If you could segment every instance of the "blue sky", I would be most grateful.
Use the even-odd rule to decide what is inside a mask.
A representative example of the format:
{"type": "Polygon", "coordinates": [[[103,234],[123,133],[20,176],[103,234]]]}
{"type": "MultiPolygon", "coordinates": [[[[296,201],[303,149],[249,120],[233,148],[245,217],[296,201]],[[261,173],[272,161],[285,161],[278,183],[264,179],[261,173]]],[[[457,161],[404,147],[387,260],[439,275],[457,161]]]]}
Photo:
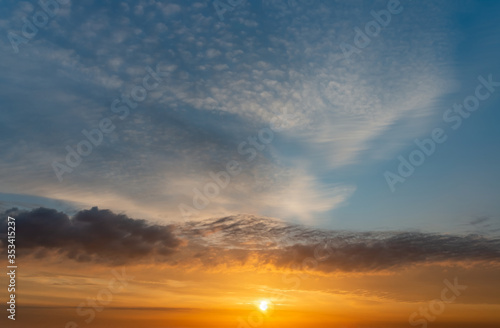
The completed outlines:
{"type": "Polygon", "coordinates": [[[388,1],[245,1],[223,14],[222,22],[211,1],[148,1],[64,1],[44,26],[16,52],[8,35],[22,36],[23,21],[42,9],[35,1],[2,1],[0,16],[0,82],[0,199],[2,207],[42,204],[68,209],[97,206],[160,222],[187,220],[179,210],[180,203],[193,207],[193,187],[202,190],[212,179],[209,173],[223,171],[231,160],[241,164],[241,172],[189,220],[243,213],[275,217],[289,221],[330,228],[363,230],[414,229],[431,231],[496,233],[500,223],[498,156],[500,87],[454,131],[443,119],[444,112],[474,93],[480,75],[500,82],[498,34],[500,5],[497,1],[399,2],[400,12],[362,49],[346,59],[340,44],[354,44],[355,32],[374,19],[370,12],[386,10],[388,1]],[[414,138],[428,138],[435,127],[445,130],[448,139],[392,193],[383,172],[397,170],[399,156],[407,157],[415,149],[414,138]],[[109,119],[115,126],[79,165],[58,179],[53,168],[54,162],[64,164],[68,145],[74,149],[85,137],[81,131],[95,129],[103,119],[109,119]],[[150,74],[148,68],[158,72],[155,87],[123,117],[111,109],[114,101],[130,94],[150,74]],[[252,160],[243,152],[251,146],[248,139],[261,134],[277,118],[287,123],[274,131],[270,141],[252,160]],[[470,224],[479,218],[488,218],[486,225],[470,224]]]}

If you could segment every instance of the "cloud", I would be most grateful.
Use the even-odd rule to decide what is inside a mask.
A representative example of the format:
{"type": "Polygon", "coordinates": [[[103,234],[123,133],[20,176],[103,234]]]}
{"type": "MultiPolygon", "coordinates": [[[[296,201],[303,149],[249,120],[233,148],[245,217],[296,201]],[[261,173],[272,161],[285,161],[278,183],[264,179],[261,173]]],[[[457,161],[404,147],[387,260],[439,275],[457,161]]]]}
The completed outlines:
{"type": "MultiPolygon", "coordinates": [[[[200,243],[205,246],[204,257],[211,257],[218,251],[218,257],[231,254],[241,258],[243,250],[247,250],[246,259],[257,259],[256,266],[265,266],[270,264],[277,268],[307,270],[308,266],[303,261],[307,258],[315,258],[315,250],[324,257],[317,269],[323,272],[375,272],[424,264],[469,261],[482,261],[500,264],[500,239],[493,239],[471,234],[464,236],[402,231],[389,232],[357,232],[321,230],[253,216],[232,216],[210,221],[187,224],[185,234],[194,239],[200,239],[200,243]]],[[[231,262],[231,256],[224,260],[231,262]]]]}
{"type": "Polygon", "coordinates": [[[95,207],[89,210],[84,210],[77,213],[71,218],[64,213],[52,209],[40,208],[30,211],[8,210],[0,217],[0,240],[3,245],[7,245],[7,216],[10,215],[16,219],[16,244],[21,253],[33,253],[38,257],[44,257],[50,254],[46,251],[55,250],[71,259],[83,262],[89,261],[106,262],[117,264],[143,257],[147,257],[153,254],[163,256],[170,254],[180,245],[180,240],[173,235],[171,226],[152,225],[143,220],[132,219],[122,214],[115,214],[108,210],[100,210],[95,207]]]}
{"type": "Polygon", "coordinates": [[[165,4],[157,3],[158,6],[165,16],[167,17],[175,14],[181,12],[182,8],[178,5],[169,3],[170,4],[165,4]]]}
{"type": "Polygon", "coordinates": [[[470,224],[472,225],[476,225],[484,223],[490,220],[490,218],[488,217],[479,217],[477,218],[476,218],[472,220],[471,220],[470,224]]]}
{"type": "Polygon", "coordinates": [[[183,266],[190,269],[199,268],[214,270],[290,270],[309,271],[311,262],[303,260],[321,255],[316,271],[324,273],[353,272],[360,273],[370,273],[400,269],[414,265],[459,263],[463,261],[476,261],[500,265],[500,239],[487,238],[479,235],[449,235],[418,232],[355,232],[314,229],[273,219],[249,215],[232,216],[202,221],[163,226],[149,224],[143,220],[129,218],[125,215],[95,208],[79,212],[71,218],[60,212],[45,207],[27,212],[13,209],[5,212],[0,219],[3,229],[0,233],[0,240],[6,245],[6,215],[15,216],[18,229],[16,244],[22,254],[29,253],[38,257],[54,255],[48,251],[55,251],[77,261],[91,261],[111,264],[136,262],[139,258],[144,263],[160,261],[169,265],[183,266]]]}
{"type": "MultiPolygon", "coordinates": [[[[339,177],[335,170],[370,163],[393,154],[403,138],[396,136],[372,145],[400,119],[433,114],[431,103],[449,89],[450,70],[438,64],[437,54],[444,56],[454,41],[441,23],[449,8],[435,8],[430,4],[405,9],[353,63],[345,61],[338,44],[352,40],[354,26],[365,24],[352,19],[353,4],[308,2],[265,2],[251,6],[247,1],[226,14],[225,24],[219,21],[211,3],[162,3],[155,1],[133,1],[121,6],[100,2],[87,7],[74,2],[68,17],[58,15],[51,21],[58,26],[46,29],[14,56],[8,39],[0,40],[0,48],[6,54],[0,65],[5,86],[0,92],[1,106],[14,109],[3,117],[0,144],[5,154],[0,160],[0,169],[6,174],[0,192],[19,193],[29,190],[34,194],[121,210],[156,218],[177,215],[179,203],[192,199],[192,191],[214,171],[220,170],[229,159],[243,160],[237,150],[238,145],[269,125],[270,120],[285,111],[297,116],[287,129],[278,133],[260,158],[248,165],[235,184],[240,190],[226,190],[200,217],[251,212],[257,214],[293,218],[318,218],[346,203],[356,188],[355,181],[324,180],[323,175],[339,177]],[[177,67],[164,77],[162,84],[123,121],[115,119],[117,128],[60,184],[51,167],[54,160],[64,161],[66,144],[75,147],[82,137],[81,130],[92,129],[102,118],[111,116],[110,104],[142,81],[146,66],[157,65],[177,67]],[[186,181],[187,193],[170,187],[186,181]],[[94,196],[97,192],[109,196],[103,203],[94,196]],[[429,21],[425,29],[414,29],[424,19],[429,21]],[[438,51],[430,44],[442,41],[443,46],[438,51]],[[308,194],[308,202],[295,202],[308,194]]],[[[8,26],[19,33],[23,17],[33,9],[23,5],[7,6],[8,26]]],[[[405,137],[415,137],[422,129],[405,129],[405,137]]],[[[365,10],[365,18],[370,19],[370,8],[377,9],[378,3],[365,10]]]]}

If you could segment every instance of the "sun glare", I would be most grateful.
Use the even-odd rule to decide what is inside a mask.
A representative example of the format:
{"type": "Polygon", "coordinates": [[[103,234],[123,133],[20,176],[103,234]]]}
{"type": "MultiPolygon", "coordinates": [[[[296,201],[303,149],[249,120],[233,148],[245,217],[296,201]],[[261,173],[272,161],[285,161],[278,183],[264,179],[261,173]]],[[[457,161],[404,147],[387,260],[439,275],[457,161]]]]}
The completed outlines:
{"type": "Polygon", "coordinates": [[[266,311],[268,308],[268,302],[266,301],[261,301],[259,307],[261,311],[266,311]]]}

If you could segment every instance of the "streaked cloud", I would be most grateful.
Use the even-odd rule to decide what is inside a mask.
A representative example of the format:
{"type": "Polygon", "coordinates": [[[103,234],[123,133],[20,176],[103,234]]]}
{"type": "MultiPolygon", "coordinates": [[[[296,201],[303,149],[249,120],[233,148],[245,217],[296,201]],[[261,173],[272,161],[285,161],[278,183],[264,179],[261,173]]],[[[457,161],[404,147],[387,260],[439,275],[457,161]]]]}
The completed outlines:
{"type": "MultiPolygon", "coordinates": [[[[4,213],[1,219],[4,223],[8,214],[16,217],[16,226],[23,231],[17,241],[21,254],[30,254],[36,257],[49,257],[63,254],[71,260],[113,264],[141,261],[143,264],[159,262],[174,266],[203,267],[215,270],[222,268],[227,272],[233,270],[264,270],[268,269],[309,271],[309,267],[303,265],[305,259],[318,257],[315,248],[325,258],[315,269],[323,273],[340,273],[344,272],[369,273],[402,269],[413,265],[456,264],[467,261],[488,263],[497,267],[500,263],[500,239],[489,238],[479,235],[448,235],[420,232],[395,231],[391,232],[356,232],[313,229],[279,220],[249,215],[233,216],[166,226],[147,223],[143,220],[130,218],[125,215],[95,208],[78,212],[71,219],[63,213],[43,207],[27,212],[12,209],[4,213]]],[[[4,227],[1,240],[6,245],[6,231],[4,227]]]]}

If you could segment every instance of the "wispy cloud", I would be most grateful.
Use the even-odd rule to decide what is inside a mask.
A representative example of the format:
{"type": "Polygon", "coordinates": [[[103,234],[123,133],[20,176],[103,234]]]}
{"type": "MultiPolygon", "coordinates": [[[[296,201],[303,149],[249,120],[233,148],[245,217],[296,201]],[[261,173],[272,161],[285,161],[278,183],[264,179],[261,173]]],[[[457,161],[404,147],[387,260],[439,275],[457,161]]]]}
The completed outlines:
{"type": "MultiPolygon", "coordinates": [[[[0,66],[6,86],[0,93],[5,104],[14,109],[4,121],[0,144],[5,153],[0,160],[0,168],[5,176],[0,191],[21,193],[30,189],[35,194],[139,213],[147,213],[151,217],[176,216],[178,204],[187,200],[212,170],[217,170],[230,159],[241,159],[237,151],[238,144],[268,124],[271,118],[285,111],[296,117],[256,161],[248,165],[233,189],[220,197],[199,215],[204,218],[241,212],[311,220],[345,204],[356,188],[355,182],[326,181],[321,175],[361,164],[375,163],[400,147],[400,139],[415,137],[421,130],[407,129],[381,143],[376,143],[400,120],[428,117],[434,113],[434,101],[453,88],[453,73],[441,63],[455,40],[447,32],[446,9],[429,4],[404,9],[404,18],[395,16],[390,26],[353,62],[347,62],[337,45],[353,36],[352,4],[304,2],[279,8],[268,2],[262,4],[262,14],[246,3],[234,10],[222,24],[209,6],[197,3],[137,1],[118,5],[104,4],[89,7],[73,2],[18,55],[11,54],[9,41],[0,40],[0,48],[5,54],[0,66]],[[172,70],[161,86],[123,122],[64,184],[59,185],[51,166],[53,160],[63,158],[66,144],[74,145],[82,138],[78,132],[92,127],[101,119],[110,115],[110,102],[141,82],[145,66],[161,63],[172,70]],[[95,191],[106,195],[106,204],[92,197],[95,191]],[[414,24],[428,24],[426,29],[413,29],[414,24]],[[187,191],[169,188],[181,184],[187,191]],[[20,127],[15,134],[8,127],[20,127]],[[439,50],[429,43],[440,44],[439,50]]],[[[32,9],[23,4],[6,8],[11,14],[6,25],[16,30],[22,17],[32,9]]]]}

